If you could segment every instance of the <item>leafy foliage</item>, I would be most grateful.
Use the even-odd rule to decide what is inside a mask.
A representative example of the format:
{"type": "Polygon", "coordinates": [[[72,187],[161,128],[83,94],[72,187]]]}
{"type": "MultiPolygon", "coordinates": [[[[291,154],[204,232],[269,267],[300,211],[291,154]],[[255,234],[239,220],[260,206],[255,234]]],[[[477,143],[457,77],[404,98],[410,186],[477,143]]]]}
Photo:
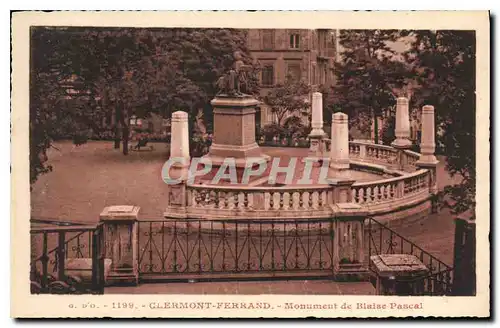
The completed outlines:
{"type": "MultiPolygon", "coordinates": [[[[327,98],[328,107],[337,106],[344,112],[354,119],[353,124],[367,125],[363,122],[355,122],[354,120],[381,116],[384,110],[395,104],[398,91],[403,88],[408,78],[405,64],[395,57],[395,50],[389,45],[400,37],[400,32],[395,30],[341,30],[339,42],[343,49],[341,53],[341,60],[336,66],[337,84],[334,89],[333,98],[335,102],[331,105],[327,98]]],[[[375,133],[375,142],[378,143],[378,133],[375,133]]],[[[376,125],[374,130],[379,131],[376,125]]]]}
{"type": "MultiPolygon", "coordinates": [[[[38,175],[51,169],[45,166],[46,158],[45,151],[60,132],[61,122],[77,135],[90,130],[98,134],[106,132],[110,126],[99,124],[104,120],[116,122],[112,127],[116,149],[123,141],[123,153],[127,154],[130,131],[129,120],[131,116],[145,117],[154,112],[169,118],[174,110],[188,111],[193,119],[200,110],[205,114],[204,120],[210,128],[213,119],[210,103],[216,92],[215,81],[234,64],[233,53],[238,50],[247,64],[251,63],[246,46],[246,31],[230,29],[151,29],[129,28],[47,28],[37,27],[32,29],[31,92],[30,99],[31,127],[32,183],[38,175]],[[68,90],[74,89],[77,84],[79,89],[68,94],[68,90]],[[37,160],[40,153],[44,161],[37,160]]],[[[253,93],[258,93],[257,77],[252,77],[250,84],[253,93]]]]}
{"type": "Polygon", "coordinates": [[[281,127],[284,126],[285,119],[293,115],[301,115],[308,112],[310,105],[308,100],[311,89],[310,86],[303,81],[296,81],[288,77],[285,83],[276,85],[264,98],[264,102],[270,107],[271,111],[276,117],[276,124],[281,127]]]}
{"type": "Polygon", "coordinates": [[[417,77],[419,88],[415,91],[414,104],[419,107],[426,104],[435,105],[436,119],[436,124],[443,133],[437,136],[438,140],[444,147],[444,153],[446,157],[446,169],[453,175],[459,174],[462,178],[462,183],[445,187],[445,194],[450,197],[450,205],[456,214],[475,207],[475,185],[476,181],[475,160],[475,110],[476,106],[475,81],[475,33],[471,31],[449,31],[445,30],[431,31],[419,31],[410,32],[413,39],[412,46],[405,56],[414,68],[413,72],[417,77]]]}

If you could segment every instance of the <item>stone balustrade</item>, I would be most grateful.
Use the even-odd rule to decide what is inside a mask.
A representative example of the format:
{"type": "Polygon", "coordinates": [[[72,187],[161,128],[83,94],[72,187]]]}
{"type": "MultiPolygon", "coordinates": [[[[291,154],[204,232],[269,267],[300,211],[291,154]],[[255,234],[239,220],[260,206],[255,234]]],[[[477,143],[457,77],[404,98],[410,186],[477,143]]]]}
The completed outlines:
{"type": "Polygon", "coordinates": [[[418,159],[419,161],[420,155],[421,154],[408,150],[406,150],[403,152],[404,156],[404,161],[405,165],[410,166],[416,166],[418,159]]]}
{"type": "Polygon", "coordinates": [[[186,192],[174,192],[184,200],[178,199],[169,206],[168,216],[182,218],[226,219],[247,218],[320,218],[335,217],[338,203],[346,202],[337,196],[345,192],[350,196],[348,201],[375,217],[388,212],[393,213],[401,211],[401,216],[405,216],[403,212],[414,205],[415,213],[425,211],[435,189],[435,172],[430,168],[420,166],[418,161],[421,154],[405,149],[398,149],[388,146],[352,140],[349,144],[349,156],[356,170],[375,172],[393,177],[367,182],[352,182],[347,187],[337,184],[309,186],[279,186],[272,187],[250,186],[194,185],[184,184],[171,186],[186,192]]]}
{"type": "Polygon", "coordinates": [[[266,218],[279,217],[289,217],[293,216],[302,217],[306,216],[317,217],[328,216],[330,213],[330,207],[333,203],[333,190],[330,185],[300,188],[296,186],[290,187],[268,187],[264,188],[254,187],[238,187],[195,185],[188,185],[186,189],[187,199],[187,213],[208,216],[216,215],[220,217],[234,217],[241,216],[266,218]]]}
{"type": "MultiPolygon", "coordinates": [[[[243,217],[266,218],[318,218],[335,216],[335,189],[340,187],[335,185],[323,185],[302,187],[298,186],[272,187],[219,186],[215,185],[186,185],[186,216],[196,218],[232,218],[243,217]]],[[[351,185],[352,203],[360,205],[364,210],[368,209],[374,215],[389,209],[395,210],[409,201],[415,200],[426,201],[430,195],[430,171],[426,169],[419,170],[396,177],[376,181],[355,183],[351,185]]]]}
{"type": "Polygon", "coordinates": [[[352,186],[352,198],[354,203],[359,204],[371,204],[389,202],[406,198],[415,194],[423,192],[425,197],[429,190],[429,184],[430,172],[425,168],[403,176],[386,179],[377,181],[360,183],[354,183],[352,186]]]}
{"type": "MultiPolygon", "coordinates": [[[[351,159],[359,160],[363,161],[383,164],[391,166],[397,163],[398,159],[398,150],[394,148],[389,146],[376,144],[365,142],[355,142],[351,141],[349,144],[349,155],[351,159]]],[[[417,161],[418,159],[418,153],[417,155],[417,161]]]]}

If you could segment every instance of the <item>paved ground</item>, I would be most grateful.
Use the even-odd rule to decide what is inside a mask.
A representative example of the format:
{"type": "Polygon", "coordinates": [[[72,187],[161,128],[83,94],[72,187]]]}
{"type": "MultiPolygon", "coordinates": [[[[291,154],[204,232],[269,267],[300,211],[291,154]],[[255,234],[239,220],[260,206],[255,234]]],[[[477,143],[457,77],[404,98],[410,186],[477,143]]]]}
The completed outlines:
{"type": "Polygon", "coordinates": [[[156,283],[144,284],[137,287],[114,287],[106,288],[105,293],[112,294],[132,293],[135,294],[249,294],[253,295],[264,294],[290,294],[313,295],[375,295],[375,290],[369,282],[338,282],[322,280],[311,280],[299,281],[296,280],[292,281],[276,281],[254,282],[208,282],[186,283],[156,283]]]}

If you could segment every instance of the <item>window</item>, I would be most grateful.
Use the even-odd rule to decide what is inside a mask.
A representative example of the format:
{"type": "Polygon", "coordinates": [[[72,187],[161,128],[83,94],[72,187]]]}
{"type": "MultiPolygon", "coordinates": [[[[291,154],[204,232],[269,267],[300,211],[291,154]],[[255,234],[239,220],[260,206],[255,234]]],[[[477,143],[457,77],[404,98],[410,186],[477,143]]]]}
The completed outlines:
{"type": "Polygon", "coordinates": [[[312,65],[311,76],[311,84],[317,84],[316,79],[316,66],[314,65],[312,65]]]}
{"type": "Polygon", "coordinates": [[[262,39],[263,49],[266,50],[270,50],[274,49],[274,31],[272,30],[263,30],[262,35],[262,39]]]}
{"type": "Polygon", "coordinates": [[[296,33],[292,33],[294,34],[290,34],[290,48],[293,49],[298,49],[300,46],[300,35],[296,33]]]}
{"type": "Polygon", "coordinates": [[[287,74],[289,78],[293,81],[299,81],[301,78],[301,69],[300,64],[289,64],[288,66],[288,70],[287,74]]]}
{"type": "Polygon", "coordinates": [[[273,65],[265,65],[262,69],[262,85],[266,86],[270,86],[274,84],[274,69],[273,65]]]}

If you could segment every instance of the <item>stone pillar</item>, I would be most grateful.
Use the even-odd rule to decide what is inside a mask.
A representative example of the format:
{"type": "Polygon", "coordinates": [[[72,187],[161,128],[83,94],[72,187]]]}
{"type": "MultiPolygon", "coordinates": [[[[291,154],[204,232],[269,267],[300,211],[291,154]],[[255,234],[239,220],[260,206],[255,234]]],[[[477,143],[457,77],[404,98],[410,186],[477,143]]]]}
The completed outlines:
{"type": "Polygon", "coordinates": [[[137,284],[139,276],[138,271],[138,225],[137,221],[140,208],[136,206],[110,206],[104,208],[100,215],[100,220],[104,226],[104,239],[105,255],[106,259],[111,259],[111,266],[109,275],[106,280],[111,283],[126,283],[137,284]]]}
{"type": "Polygon", "coordinates": [[[323,120],[323,109],[322,94],[319,92],[314,92],[312,95],[312,114],[311,125],[312,129],[309,135],[310,140],[309,157],[322,157],[325,149],[324,139],[323,120]]]}
{"type": "Polygon", "coordinates": [[[348,171],[350,166],[349,161],[349,138],[348,119],[348,115],[339,112],[332,115],[331,141],[330,156],[330,167],[337,171],[348,171]]]}
{"type": "Polygon", "coordinates": [[[409,111],[409,103],[408,99],[400,96],[397,100],[396,115],[396,125],[395,132],[396,138],[391,145],[396,148],[402,149],[406,149],[411,147],[410,134],[409,111]]]}
{"type": "MultiPolygon", "coordinates": [[[[335,214],[334,229],[335,233],[334,240],[333,266],[336,279],[341,280],[354,278],[359,279],[367,278],[368,274],[364,253],[365,249],[364,242],[364,232],[365,234],[364,222],[368,214],[360,205],[352,203],[335,203],[333,207],[335,214]]],[[[349,191],[352,184],[352,181],[349,185],[349,191]]]]}
{"type": "MultiPolygon", "coordinates": [[[[439,162],[435,156],[435,131],[434,108],[435,107],[428,105],[422,107],[422,114],[421,118],[422,122],[421,149],[421,154],[419,159],[416,163],[417,167],[429,169],[431,173],[430,183],[429,185],[431,194],[436,195],[438,191],[437,178],[437,166],[439,162]]],[[[436,199],[433,198],[433,212],[437,212],[436,199]]]]}
{"type": "Polygon", "coordinates": [[[177,111],[172,114],[171,131],[170,158],[175,158],[180,160],[174,164],[176,166],[188,166],[190,157],[189,140],[188,118],[188,114],[183,111],[177,111]]]}
{"type": "Polygon", "coordinates": [[[319,92],[314,92],[312,95],[312,117],[311,124],[312,130],[309,136],[319,136],[324,137],[323,124],[323,109],[322,94],[319,92]]]}
{"type": "Polygon", "coordinates": [[[435,156],[435,129],[434,110],[434,106],[427,105],[423,106],[421,118],[422,122],[422,131],[420,149],[421,147],[421,155],[419,161],[416,163],[435,163],[437,160],[435,156]]]}

